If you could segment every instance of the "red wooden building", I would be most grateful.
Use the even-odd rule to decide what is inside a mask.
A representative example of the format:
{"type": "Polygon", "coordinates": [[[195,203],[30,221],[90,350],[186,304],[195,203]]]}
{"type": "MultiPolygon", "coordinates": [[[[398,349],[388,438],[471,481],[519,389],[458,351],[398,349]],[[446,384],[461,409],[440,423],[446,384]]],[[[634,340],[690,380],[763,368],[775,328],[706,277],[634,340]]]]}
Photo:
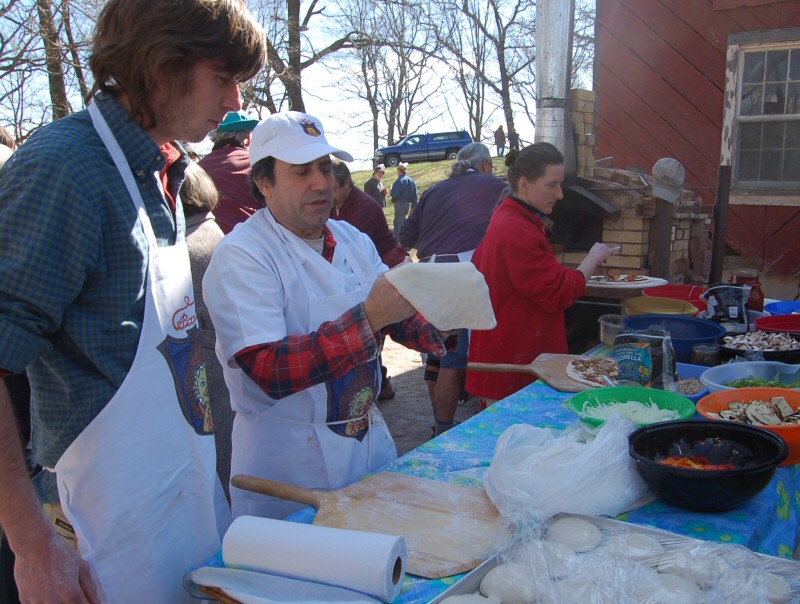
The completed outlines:
{"type": "Polygon", "coordinates": [[[706,204],[714,204],[719,165],[731,165],[730,208],[727,237],[728,246],[764,274],[800,276],[800,0],[597,0],[595,87],[597,98],[597,157],[613,157],[616,168],[638,166],[648,172],[660,157],[676,157],[686,168],[686,188],[698,187],[706,204]]]}

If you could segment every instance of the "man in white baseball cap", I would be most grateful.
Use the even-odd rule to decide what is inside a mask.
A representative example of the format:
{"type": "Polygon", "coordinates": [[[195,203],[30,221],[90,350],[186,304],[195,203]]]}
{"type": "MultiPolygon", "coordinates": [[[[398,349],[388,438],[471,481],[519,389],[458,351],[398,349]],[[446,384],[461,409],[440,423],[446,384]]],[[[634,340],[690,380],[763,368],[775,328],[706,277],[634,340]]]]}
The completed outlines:
{"type": "MultiPolygon", "coordinates": [[[[225,238],[214,254],[203,283],[204,296],[217,332],[217,349],[236,414],[233,431],[231,475],[248,474],[315,489],[339,489],[397,457],[395,445],[375,404],[382,381],[378,358],[385,334],[419,351],[440,355],[446,350],[440,333],[381,275],[386,270],[370,238],[345,221],[328,220],[333,202],[334,184],[331,155],[350,162],[352,156],[328,143],[321,121],[311,115],[292,111],[272,115],[256,126],[250,143],[251,186],[267,205],[225,238]]],[[[234,488],[230,489],[234,516],[246,514],[280,519],[303,506],[234,488]]]]}
{"type": "Polygon", "coordinates": [[[386,170],[384,164],[379,164],[374,167],[373,174],[364,184],[363,191],[371,197],[382,207],[386,207],[386,196],[388,192],[385,186],[383,185],[382,180],[386,170]]]}

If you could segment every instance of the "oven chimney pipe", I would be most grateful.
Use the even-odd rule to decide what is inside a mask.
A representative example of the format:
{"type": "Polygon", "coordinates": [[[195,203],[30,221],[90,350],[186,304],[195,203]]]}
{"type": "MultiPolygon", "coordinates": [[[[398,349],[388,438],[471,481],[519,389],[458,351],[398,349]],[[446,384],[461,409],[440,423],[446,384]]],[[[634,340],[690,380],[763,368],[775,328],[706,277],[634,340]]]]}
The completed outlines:
{"type": "Polygon", "coordinates": [[[536,10],[536,62],[537,84],[537,122],[535,137],[535,142],[550,142],[564,154],[567,182],[574,182],[577,176],[577,156],[569,112],[569,92],[571,80],[571,70],[574,12],[574,0],[538,0],[536,10]]]}

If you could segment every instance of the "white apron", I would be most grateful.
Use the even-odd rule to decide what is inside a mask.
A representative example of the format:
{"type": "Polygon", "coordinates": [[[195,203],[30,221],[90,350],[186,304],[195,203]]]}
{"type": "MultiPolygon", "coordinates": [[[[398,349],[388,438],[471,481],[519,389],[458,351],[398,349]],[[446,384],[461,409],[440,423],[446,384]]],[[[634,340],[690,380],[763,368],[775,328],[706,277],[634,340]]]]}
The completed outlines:
{"type": "MultiPolygon", "coordinates": [[[[382,378],[377,358],[331,383],[317,385],[277,401],[262,412],[236,412],[233,431],[232,475],[243,473],[316,489],[333,490],[355,482],[365,474],[394,460],[397,456],[395,444],[375,403],[382,378]]],[[[352,253],[348,246],[338,245],[335,252],[353,272],[343,272],[304,242],[276,223],[268,209],[261,210],[271,230],[287,249],[308,304],[306,334],[314,331],[321,323],[335,319],[366,298],[374,282],[376,272],[369,259],[352,253]]],[[[280,519],[304,506],[296,503],[252,493],[231,487],[233,517],[245,514],[280,519]]]]}
{"type": "Polygon", "coordinates": [[[94,102],[88,107],[93,123],[110,152],[136,206],[149,243],[146,300],[142,330],[133,365],[114,397],[62,455],[55,467],[61,503],[67,517],[76,530],[82,557],[89,563],[103,602],[122,603],[142,602],[171,604],[196,601],[182,589],[182,574],[219,551],[229,517],[215,469],[215,450],[206,387],[200,334],[195,313],[188,253],[182,229],[182,212],[178,201],[178,235],[176,245],[159,248],[140,194],[123,154],[94,102]]]}

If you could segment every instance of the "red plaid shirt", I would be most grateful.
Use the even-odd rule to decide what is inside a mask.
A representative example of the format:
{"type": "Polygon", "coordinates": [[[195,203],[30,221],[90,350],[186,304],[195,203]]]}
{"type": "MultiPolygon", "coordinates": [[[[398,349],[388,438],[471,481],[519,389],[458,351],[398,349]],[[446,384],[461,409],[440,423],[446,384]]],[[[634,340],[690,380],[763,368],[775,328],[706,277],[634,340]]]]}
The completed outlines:
{"type": "MultiPolygon", "coordinates": [[[[306,335],[290,335],[281,340],[245,348],[235,355],[236,362],[255,383],[271,398],[278,399],[294,394],[307,388],[339,378],[355,367],[374,359],[379,354],[385,335],[390,335],[393,340],[415,350],[440,356],[454,347],[449,338],[446,347],[437,329],[418,313],[406,320],[386,327],[376,333],[371,330],[363,303],[359,303],[337,319],[321,323],[317,330],[306,335]]],[[[336,241],[326,225],[323,230],[324,241],[323,257],[331,263],[336,241]]]]}

